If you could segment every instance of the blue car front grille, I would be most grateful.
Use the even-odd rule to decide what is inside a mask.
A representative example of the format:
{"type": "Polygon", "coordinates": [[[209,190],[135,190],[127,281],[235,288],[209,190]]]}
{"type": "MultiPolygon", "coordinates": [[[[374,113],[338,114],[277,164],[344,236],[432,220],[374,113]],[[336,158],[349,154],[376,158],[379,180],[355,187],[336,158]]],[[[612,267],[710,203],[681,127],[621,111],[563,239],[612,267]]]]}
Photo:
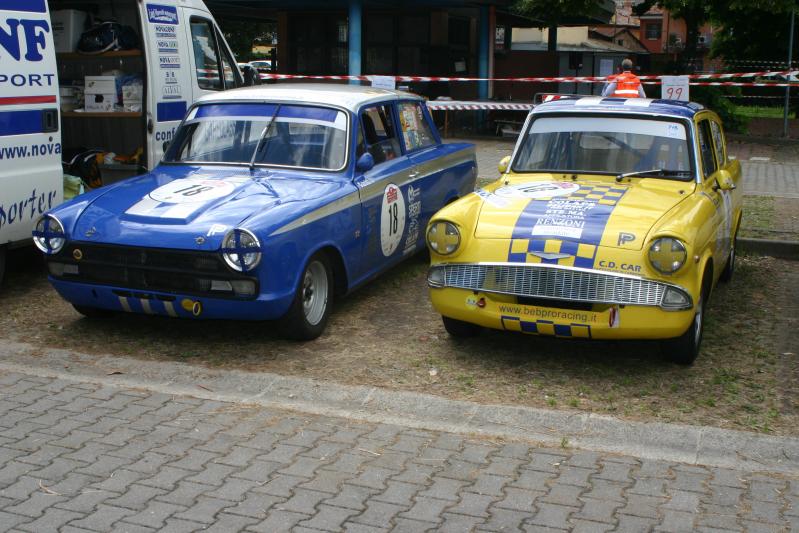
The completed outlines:
{"type": "Polygon", "coordinates": [[[108,245],[75,243],[65,247],[59,254],[47,257],[50,262],[72,265],[78,268],[65,269],[64,274],[53,277],[67,281],[75,281],[143,291],[154,291],[220,298],[238,298],[232,292],[212,291],[212,281],[217,280],[222,281],[251,280],[257,284],[257,279],[229,269],[220,255],[212,252],[201,252],[108,245]]]}

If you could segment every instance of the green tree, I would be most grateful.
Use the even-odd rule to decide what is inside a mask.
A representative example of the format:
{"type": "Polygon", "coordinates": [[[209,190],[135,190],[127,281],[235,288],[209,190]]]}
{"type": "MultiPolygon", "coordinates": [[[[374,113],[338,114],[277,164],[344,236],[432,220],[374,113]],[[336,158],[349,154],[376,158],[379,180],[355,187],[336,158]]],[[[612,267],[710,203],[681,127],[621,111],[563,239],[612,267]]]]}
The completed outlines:
{"type": "Polygon", "coordinates": [[[799,16],[799,0],[711,0],[713,22],[721,27],[715,34],[712,49],[712,56],[733,59],[787,61],[790,18],[791,9],[795,9],[799,16]]]}
{"type": "Polygon", "coordinates": [[[580,24],[587,25],[591,23],[605,22],[609,21],[613,13],[613,3],[606,0],[517,0],[513,7],[513,11],[521,15],[542,22],[541,26],[549,28],[548,51],[555,51],[557,47],[557,29],[559,25],[571,25],[580,24]]]}
{"type": "Polygon", "coordinates": [[[246,62],[258,58],[253,58],[252,53],[253,45],[261,43],[266,44],[271,44],[273,36],[276,34],[276,28],[274,23],[251,21],[246,21],[234,19],[225,19],[219,21],[221,28],[224,28],[223,32],[225,39],[236,57],[237,61],[246,62]]]}

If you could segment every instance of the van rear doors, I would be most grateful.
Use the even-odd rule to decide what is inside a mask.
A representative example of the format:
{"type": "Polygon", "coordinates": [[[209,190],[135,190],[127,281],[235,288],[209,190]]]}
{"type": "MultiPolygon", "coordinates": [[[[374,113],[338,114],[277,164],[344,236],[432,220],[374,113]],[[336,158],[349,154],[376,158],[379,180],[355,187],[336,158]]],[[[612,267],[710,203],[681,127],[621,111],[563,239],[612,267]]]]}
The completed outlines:
{"type": "Polygon", "coordinates": [[[61,157],[61,137],[59,115],[59,90],[52,32],[46,0],[0,0],[0,247],[21,241],[29,241],[33,223],[39,215],[63,201],[63,192],[61,157]]]}

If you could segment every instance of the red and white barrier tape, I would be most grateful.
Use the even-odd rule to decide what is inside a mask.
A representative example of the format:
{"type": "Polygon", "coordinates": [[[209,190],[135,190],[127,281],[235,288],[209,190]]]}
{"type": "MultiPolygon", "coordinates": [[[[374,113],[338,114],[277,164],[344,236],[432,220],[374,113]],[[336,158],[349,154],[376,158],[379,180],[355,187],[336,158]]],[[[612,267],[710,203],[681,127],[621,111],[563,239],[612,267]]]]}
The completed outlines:
{"type": "MultiPolygon", "coordinates": [[[[392,78],[398,82],[463,82],[484,81],[507,82],[546,82],[569,83],[604,83],[608,81],[607,77],[580,76],[499,78],[457,77],[405,76],[340,75],[318,75],[284,74],[271,73],[260,75],[262,79],[284,80],[289,79],[302,79],[352,81],[371,81],[373,77],[386,78],[392,78]]],[[[766,71],[743,73],[703,74],[685,75],[690,79],[722,79],[756,77],[783,76],[799,75],[799,70],[787,70],[785,71],[766,71]]],[[[642,80],[660,80],[664,75],[647,75],[638,77],[642,80]]],[[[767,84],[764,86],[787,86],[785,85],[767,84]]]]}
{"type": "Polygon", "coordinates": [[[521,110],[526,111],[533,108],[533,104],[521,103],[493,102],[463,101],[454,101],[439,100],[435,101],[427,101],[427,107],[431,110],[437,111],[446,110],[521,110]]]}

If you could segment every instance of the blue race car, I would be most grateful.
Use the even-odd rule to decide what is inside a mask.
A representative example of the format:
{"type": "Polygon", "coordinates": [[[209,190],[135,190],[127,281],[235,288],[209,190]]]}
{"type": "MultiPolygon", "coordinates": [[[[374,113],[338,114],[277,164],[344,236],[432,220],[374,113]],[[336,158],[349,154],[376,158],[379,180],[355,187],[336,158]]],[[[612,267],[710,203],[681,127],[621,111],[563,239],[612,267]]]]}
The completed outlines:
{"type": "Polygon", "coordinates": [[[236,90],[203,98],[190,109],[159,166],[150,173],[87,193],[45,214],[36,224],[33,241],[46,255],[50,281],[61,296],[87,317],[120,311],[202,319],[283,320],[282,330],[293,339],[314,339],[324,331],[334,297],[342,295],[424,248],[424,228],[437,209],[475,189],[476,163],[472,144],[442,144],[423,99],[411,94],[367,87],[305,84],[283,84],[236,90]]]}

